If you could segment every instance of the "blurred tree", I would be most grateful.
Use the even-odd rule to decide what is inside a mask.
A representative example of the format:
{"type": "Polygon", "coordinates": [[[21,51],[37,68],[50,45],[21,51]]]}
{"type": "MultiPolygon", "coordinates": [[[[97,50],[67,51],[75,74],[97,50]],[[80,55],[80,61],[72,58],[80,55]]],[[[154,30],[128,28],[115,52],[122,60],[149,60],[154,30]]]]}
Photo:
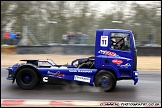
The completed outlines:
{"type": "MultiPolygon", "coordinates": [[[[46,34],[42,32],[42,28],[43,27],[39,26],[43,23],[45,23],[45,19],[44,18],[45,14],[43,13],[45,9],[46,2],[40,1],[41,2],[31,1],[14,1],[13,3],[15,7],[14,8],[13,14],[15,18],[15,19],[12,25],[12,29],[13,27],[15,31],[19,31],[22,32],[23,25],[24,26],[28,26],[29,35],[32,35],[41,42],[48,40],[45,37],[46,34]]],[[[43,29],[47,29],[45,28],[43,28],[43,29]]]]}
{"type": "Polygon", "coordinates": [[[125,1],[116,1],[112,2],[113,5],[112,10],[107,10],[107,13],[104,13],[101,17],[99,21],[99,28],[111,28],[122,29],[124,27],[124,23],[122,22],[124,22],[124,18],[125,12],[124,14],[125,6],[127,6],[127,2],[125,1]],[[114,23],[111,21],[120,21],[123,23],[114,23]]]}
{"type": "Polygon", "coordinates": [[[87,32],[88,29],[86,28],[88,27],[90,22],[88,22],[89,18],[92,19],[90,18],[91,16],[89,2],[90,1],[83,1],[85,2],[81,1],[76,1],[78,2],[75,2],[73,9],[74,10],[73,13],[71,17],[72,23],[71,29],[76,32],[88,33],[87,32]]]}
{"type": "Polygon", "coordinates": [[[70,16],[70,21],[71,25],[70,28],[71,26],[70,30],[76,32],[81,32],[85,34],[89,34],[87,35],[91,38],[88,40],[92,40],[88,42],[90,43],[94,43],[95,38],[94,37],[94,33],[95,31],[93,27],[96,23],[96,11],[94,7],[93,6],[91,7],[89,3],[89,1],[76,1],[72,7],[71,5],[71,10],[72,14],[70,16]]]}
{"type": "MultiPolygon", "coordinates": [[[[160,33],[156,31],[156,35],[154,30],[158,29],[162,25],[158,23],[161,22],[161,14],[160,16],[157,14],[158,10],[157,12],[157,7],[155,7],[155,4],[151,4],[144,6],[141,5],[136,3],[133,3],[132,6],[132,11],[134,11],[134,14],[128,19],[126,20],[130,20],[131,18],[132,22],[130,24],[134,26],[133,30],[138,34],[138,39],[141,43],[141,41],[146,41],[147,39],[147,37],[149,33],[153,33],[153,34],[158,36],[158,38],[159,38],[158,34],[160,33]]],[[[159,7],[161,7],[160,5],[159,7]]],[[[161,34],[160,35],[161,37],[161,34]]]]}
{"type": "Polygon", "coordinates": [[[125,8],[127,6],[127,2],[125,1],[114,1],[113,4],[114,4],[113,9],[114,10],[112,10],[114,15],[113,20],[120,21],[124,20],[124,16],[125,12],[124,14],[125,8]]]}
{"type": "Polygon", "coordinates": [[[97,27],[101,29],[104,28],[110,28],[110,29],[115,27],[112,23],[114,16],[113,14],[103,14],[100,19],[99,22],[99,27],[97,27]]]}
{"type": "Polygon", "coordinates": [[[11,1],[1,1],[1,32],[4,32],[7,25],[13,21],[11,20],[15,17],[14,16],[13,13],[14,15],[13,10],[14,12],[13,7],[13,2],[11,1]]]}
{"type": "Polygon", "coordinates": [[[73,31],[85,33],[90,36],[90,43],[94,43],[95,30],[98,28],[118,28],[131,29],[137,36],[136,38],[140,41],[146,41],[148,34],[152,33],[154,37],[154,41],[161,44],[161,1],[155,1],[150,4],[142,5],[135,2],[128,6],[127,1],[113,1],[113,7],[109,9],[104,13],[102,14],[98,12],[98,4],[94,7],[87,1],[38,1],[40,2],[34,1],[1,1],[1,34],[4,32],[6,27],[11,24],[12,29],[22,32],[22,28],[26,23],[34,36],[42,43],[48,43],[49,39],[50,31],[51,27],[54,32],[55,42],[61,42],[61,36],[65,33],[69,31],[73,31]],[[124,22],[122,24],[118,24],[112,23],[113,19],[124,22]],[[52,26],[48,25],[48,21],[56,21],[57,23],[52,26]]]}
{"type": "Polygon", "coordinates": [[[57,22],[57,25],[53,28],[57,28],[54,30],[58,32],[55,32],[56,36],[55,34],[56,40],[55,41],[60,43],[62,41],[61,38],[62,40],[62,35],[67,32],[68,18],[69,11],[68,13],[69,9],[69,5],[68,1],[56,1],[55,4],[56,7],[55,12],[56,13],[54,17],[53,16],[53,20],[57,22]]]}

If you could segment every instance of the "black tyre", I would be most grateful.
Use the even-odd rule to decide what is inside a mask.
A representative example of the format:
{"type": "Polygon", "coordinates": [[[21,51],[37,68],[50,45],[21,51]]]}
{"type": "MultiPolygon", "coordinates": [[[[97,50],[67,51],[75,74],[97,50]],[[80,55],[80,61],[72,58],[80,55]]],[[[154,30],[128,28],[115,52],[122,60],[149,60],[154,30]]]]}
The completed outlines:
{"type": "Polygon", "coordinates": [[[98,87],[99,87],[106,92],[108,92],[114,89],[116,85],[116,78],[115,77],[111,72],[107,71],[100,71],[95,77],[95,86],[98,87]]]}
{"type": "Polygon", "coordinates": [[[23,89],[30,90],[28,89],[32,89],[37,85],[38,81],[38,77],[36,73],[33,69],[28,68],[24,68],[20,70],[17,74],[16,78],[16,82],[19,87],[23,89]]]}

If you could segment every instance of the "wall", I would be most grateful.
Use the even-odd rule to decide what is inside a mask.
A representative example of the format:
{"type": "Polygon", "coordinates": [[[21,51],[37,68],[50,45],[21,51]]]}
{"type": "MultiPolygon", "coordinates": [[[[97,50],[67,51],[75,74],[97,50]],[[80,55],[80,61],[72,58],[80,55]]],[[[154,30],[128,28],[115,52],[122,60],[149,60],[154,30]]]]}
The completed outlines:
{"type": "MultiPolygon", "coordinates": [[[[93,55],[94,53],[94,46],[92,45],[87,46],[89,45],[56,45],[54,46],[17,46],[16,51],[19,54],[62,54],[79,55],[88,55],[86,54],[93,55]]],[[[137,47],[137,55],[140,56],[161,56],[161,47],[137,47]]]]}

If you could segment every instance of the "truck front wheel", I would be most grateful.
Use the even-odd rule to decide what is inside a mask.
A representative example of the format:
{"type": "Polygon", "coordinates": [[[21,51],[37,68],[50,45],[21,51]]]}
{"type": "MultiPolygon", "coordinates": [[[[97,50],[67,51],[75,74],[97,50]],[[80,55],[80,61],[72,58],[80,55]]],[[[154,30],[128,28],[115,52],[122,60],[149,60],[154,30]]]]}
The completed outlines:
{"type": "Polygon", "coordinates": [[[29,68],[25,68],[21,69],[17,74],[16,79],[17,84],[20,88],[25,89],[27,90],[32,89],[37,85],[38,81],[38,77],[35,71],[29,68]]]}
{"type": "Polygon", "coordinates": [[[106,92],[110,91],[115,88],[116,84],[116,78],[115,77],[111,72],[107,71],[100,71],[95,77],[95,86],[98,87],[99,87],[106,92]]]}

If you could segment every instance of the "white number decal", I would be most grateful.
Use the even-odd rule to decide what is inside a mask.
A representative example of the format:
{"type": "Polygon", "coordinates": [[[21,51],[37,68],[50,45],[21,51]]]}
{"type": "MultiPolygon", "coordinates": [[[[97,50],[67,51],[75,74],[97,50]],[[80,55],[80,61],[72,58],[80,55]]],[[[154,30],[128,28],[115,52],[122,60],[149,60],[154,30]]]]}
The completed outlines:
{"type": "Polygon", "coordinates": [[[43,82],[48,82],[48,77],[43,77],[43,82]]]}
{"type": "Polygon", "coordinates": [[[108,36],[102,36],[101,35],[100,46],[105,47],[109,46],[108,45],[108,36]]]}

